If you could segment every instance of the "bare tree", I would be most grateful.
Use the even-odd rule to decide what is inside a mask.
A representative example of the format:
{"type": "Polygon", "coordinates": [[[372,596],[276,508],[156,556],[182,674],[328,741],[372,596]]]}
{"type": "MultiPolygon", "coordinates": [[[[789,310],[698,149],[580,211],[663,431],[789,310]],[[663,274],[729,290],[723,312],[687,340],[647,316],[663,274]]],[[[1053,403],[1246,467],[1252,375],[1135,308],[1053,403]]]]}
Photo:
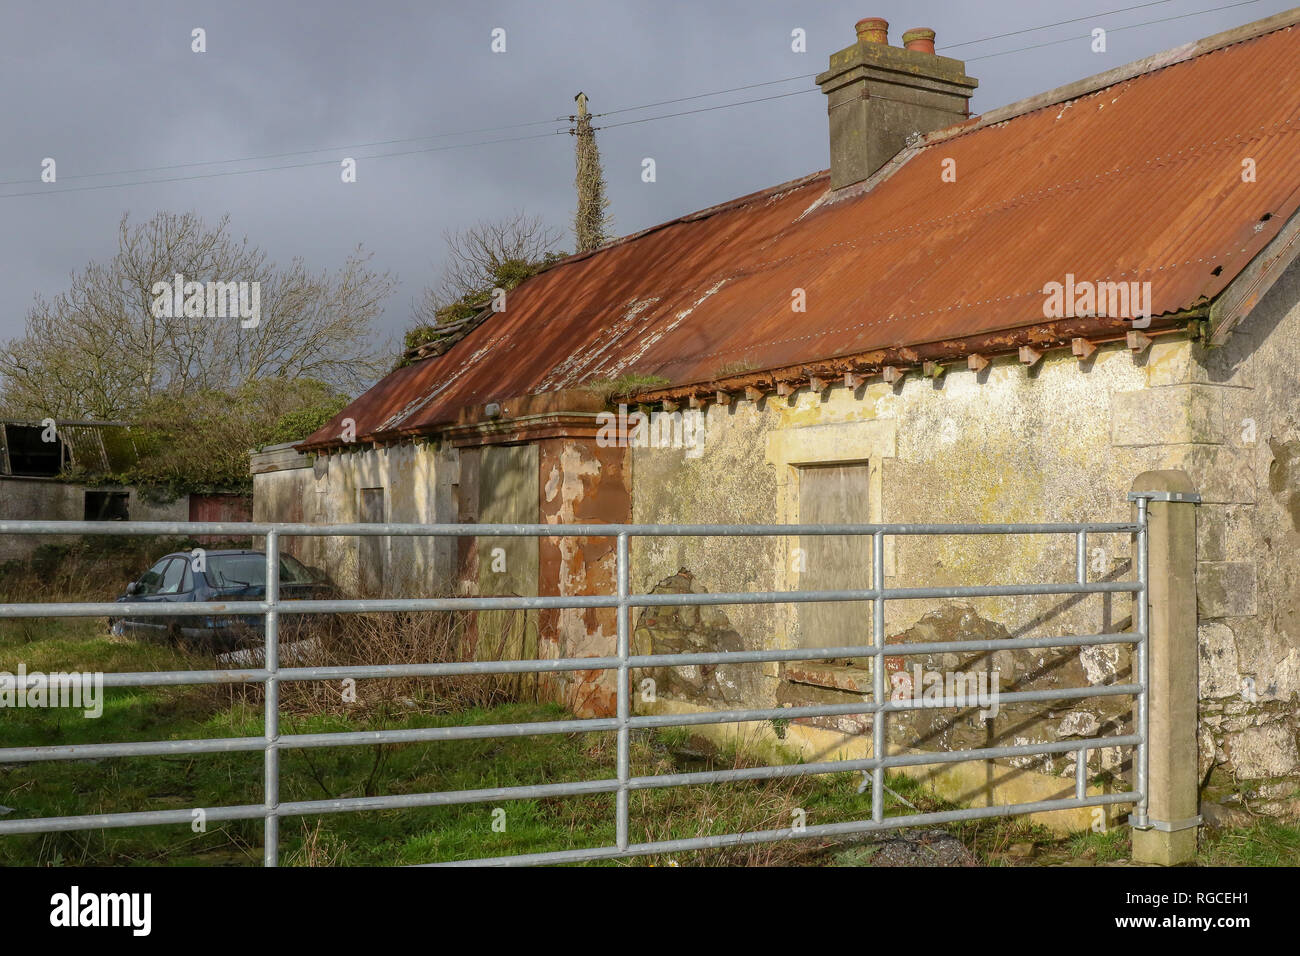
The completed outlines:
{"type": "Polygon", "coordinates": [[[447,230],[442,234],[449,250],[443,274],[436,285],[426,288],[412,307],[414,326],[439,324],[438,313],[447,306],[470,299],[487,296],[509,271],[520,274],[553,254],[561,233],[546,224],[540,216],[530,215],[520,210],[501,220],[483,221],[460,231],[447,230]]]}
{"type": "Polygon", "coordinates": [[[68,288],[49,301],[38,296],[26,319],[24,334],[0,346],[0,401],[9,414],[37,417],[129,417],[158,395],[234,389],[269,377],[310,377],[342,389],[358,389],[384,370],[385,347],[375,342],[374,323],[396,280],[369,267],[369,257],[358,249],[336,273],[310,273],[299,259],[280,269],[246,239],[231,236],[227,216],[210,226],[194,213],[161,213],[135,226],[124,216],[119,226],[118,251],[108,262],[93,263],[71,276],[68,288]],[[159,314],[155,285],[172,283],[178,274],[188,282],[258,282],[261,308],[259,322],[246,324],[239,318],[159,314]]]}

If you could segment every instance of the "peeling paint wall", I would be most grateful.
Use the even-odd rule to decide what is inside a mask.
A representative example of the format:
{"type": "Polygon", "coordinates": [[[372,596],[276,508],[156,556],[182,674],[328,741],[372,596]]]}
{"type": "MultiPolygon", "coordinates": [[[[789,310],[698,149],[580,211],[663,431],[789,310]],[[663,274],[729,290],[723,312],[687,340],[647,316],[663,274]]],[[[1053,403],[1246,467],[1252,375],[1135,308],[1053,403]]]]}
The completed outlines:
{"type": "MultiPolygon", "coordinates": [[[[624,449],[598,447],[593,439],[558,438],[540,442],[541,520],[549,524],[586,523],[627,523],[631,510],[630,482],[624,449]]],[[[547,538],[539,541],[540,587],[543,594],[557,595],[612,594],[617,591],[616,539],[612,537],[547,538]]],[[[545,610],[541,612],[540,647],[543,658],[613,655],[617,650],[617,623],[614,608],[545,610]]],[[[607,716],[616,712],[617,679],[613,671],[591,671],[546,676],[550,696],[582,716],[607,716]]]]}
{"type": "MultiPolygon", "coordinates": [[[[255,474],[254,519],[331,524],[354,522],[360,489],[384,488],[388,522],[442,522],[466,524],[466,536],[454,539],[389,538],[383,550],[385,592],[392,596],[540,594],[611,594],[616,588],[615,538],[476,538],[471,525],[479,523],[606,523],[630,520],[630,481],[622,448],[598,448],[594,440],[563,438],[526,444],[450,449],[424,445],[406,445],[320,459],[310,466],[255,474]]],[[[616,616],[611,608],[532,612],[486,612],[470,615],[467,624],[470,652],[481,657],[605,656],[616,652],[616,616]]],[[[615,713],[616,679],[612,672],[541,675],[535,682],[537,696],[560,703],[585,717],[615,713]]],[[[325,569],[344,589],[354,593],[358,585],[357,540],[346,538],[286,539],[287,547],[305,562],[325,569]]],[[[521,681],[525,692],[534,693],[534,681],[521,681]]]]}

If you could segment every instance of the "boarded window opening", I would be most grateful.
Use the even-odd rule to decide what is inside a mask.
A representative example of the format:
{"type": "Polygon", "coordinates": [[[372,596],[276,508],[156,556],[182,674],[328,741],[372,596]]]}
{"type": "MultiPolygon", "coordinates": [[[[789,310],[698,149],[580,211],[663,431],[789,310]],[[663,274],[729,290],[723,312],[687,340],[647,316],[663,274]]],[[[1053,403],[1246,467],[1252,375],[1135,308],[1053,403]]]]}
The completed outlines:
{"type": "Polygon", "coordinates": [[[84,521],[129,520],[129,493],[112,491],[85,491],[84,496],[84,521]]]}
{"type": "MultiPolygon", "coordinates": [[[[869,465],[861,463],[806,466],[799,469],[799,524],[869,524],[869,465]]],[[[800,590],[813,591],[871,588],[872,542],[871,536],[825,535],[801,536],[797,568],[800,590]]],[[[801,646],[821,648],[868,644],[872,638],[872,606],[869,601],[802,603],[798,607],[801,646]]]]}

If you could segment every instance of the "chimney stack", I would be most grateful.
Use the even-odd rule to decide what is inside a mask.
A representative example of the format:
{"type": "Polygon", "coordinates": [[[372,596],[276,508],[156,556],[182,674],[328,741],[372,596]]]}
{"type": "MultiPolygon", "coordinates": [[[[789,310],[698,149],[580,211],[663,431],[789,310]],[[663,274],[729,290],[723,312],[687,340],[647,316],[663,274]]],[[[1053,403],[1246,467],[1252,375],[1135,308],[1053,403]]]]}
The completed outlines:
{"type": "Polygon", "coordinates": [[[899,152],[913,134],[924,134],[964,120],[969,116],[969,100],[979,81],[966,75],[964,62],[934,54],[935,31],[927,28],[910,29],[903,34],[904,49],[888,45],[888,22],[879,18],[865,18],[856,24],[857,42],[831,56],[828,70],[815,79],[828,98],[832,189],[836,189],[862,182],[899,152]]]}

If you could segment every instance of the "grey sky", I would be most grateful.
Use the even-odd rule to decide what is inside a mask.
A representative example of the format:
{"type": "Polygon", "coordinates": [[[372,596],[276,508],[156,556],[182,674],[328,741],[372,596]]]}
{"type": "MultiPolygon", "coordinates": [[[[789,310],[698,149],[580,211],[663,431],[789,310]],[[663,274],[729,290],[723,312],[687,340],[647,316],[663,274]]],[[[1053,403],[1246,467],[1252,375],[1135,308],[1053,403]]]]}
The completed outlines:
{"type": "MultiPolygon", "coordinates": [[[[821,71],[830,53],[851,43],[857,18],[885,16],[895,45],[910,26],[932,26],[940,46],[1136,5],[1145,0],[942,2],[938,0],[698,0],[521,0],[517,2],[399,2],[392,0],[165,2],[5,0],[0,40],[0,211],[0,338],[18,334],[34,293],[55,294],[87,261],[112,255],[121,214],[143,221],[160,209],[196,211],[211,221],[228,211],[234,228],[281,262],[301,255],[313,269],[336,268],[359,242],[402,281],[382,320],[385,330],[399,331],[408,321],[410,301],[437,276],[445,251],[442,232],[525,208],[562,228],[571,249],[573,139],[564,135],[375,159],[367,155],[541,134],[547,125],[362,148],[333,148],[552,119],[570,114],[577,90],[587,91],[594,113],[821,71]],[[234,164],[80,180],[82,174],[318,149],[322,152],[234,164]],[[75,187],[312,162],[298,168],[54,194],[75,187]],[[358,183],[342,184],[338,163],[344,155],[358,158],[358,183]],[[58,183],[40,184],[40,163],[46,156],[57,159],[58,183]],[[207,30],[207,53],[190,52],[194,27],[207,30]],[[791,52],[792,29],[806,30],[808,52],[791,52]],[[491,52],[491,30],[505,28],[507,52],[491,52]]],[[[598,119],[597,126],[804,89],[813,92],[652,122],[605,128],[598,135],[618,235],[823,168],[828,162],[824,99],[810,79],[598,119]],[[641,182],[641,160],[656,159],[657,183],[641,182]]],[[[1172,1],[951,50],[981,82],[972,106],[978,112],[1288,8],[1288,0],[1266,0],[1132,29],[1117,28],[1223,6],[1233,0],[1172,1]],[[1109,29],[1106,54],[1093,53],[1087,38],[978,60],[987,54],[1088,34],[1095,25],[1109,29]]]]}

